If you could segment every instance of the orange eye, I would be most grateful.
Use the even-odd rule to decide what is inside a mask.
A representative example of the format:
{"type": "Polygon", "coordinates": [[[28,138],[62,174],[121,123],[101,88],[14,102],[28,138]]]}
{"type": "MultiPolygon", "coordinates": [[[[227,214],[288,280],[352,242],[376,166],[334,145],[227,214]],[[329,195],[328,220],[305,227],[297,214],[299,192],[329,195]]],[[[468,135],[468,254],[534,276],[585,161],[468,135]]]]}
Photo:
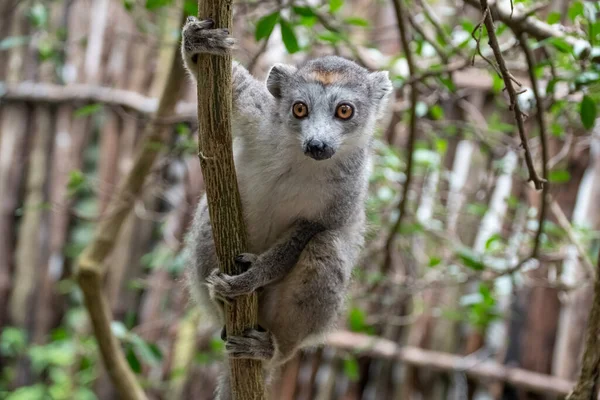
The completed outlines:
{"type": "Polygon", "coordinates": [[[353,115],[353,111],[354,113],[353,107],[348,104],[342,104],[337,107],[336,112],[336,117],[337,117],[344,120],[350,119],[353,115]]]}
{"type": "Polygon", "coordinates": [[[308,114],[308,108],[306,104],[301,102],[298,102],[293,105],[293,113],[296,118],[300,119],[306,117],[308,114]]]}

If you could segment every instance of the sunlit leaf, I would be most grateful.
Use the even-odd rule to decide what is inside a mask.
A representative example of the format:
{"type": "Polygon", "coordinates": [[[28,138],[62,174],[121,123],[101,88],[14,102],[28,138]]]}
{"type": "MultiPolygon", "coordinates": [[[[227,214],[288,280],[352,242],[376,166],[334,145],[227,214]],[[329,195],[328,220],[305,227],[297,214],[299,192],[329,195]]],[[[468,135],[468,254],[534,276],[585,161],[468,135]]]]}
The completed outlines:
{"type": "Polygon", "coordinates": [[[333,13],[334,13],[340,9],[343,5],[344,4],[344,0],[329,0],[329,4],[330,12],[333,13]]]}
{"type": "Polygon", "coordinates": [[[548,179],[550,183],[565,183],[569,181],[571,177],[570,173],[566,170],[553,170],[548,173],[548,179]]]}
{"type": "Polygon", "coordinates": [[[561,16],[562,15],[558,12],[552,12],[548,14],[547,19],[547,23],[552,25],[553,24],[560,22],[561,16]]]}
{"type": "Polygon", "coordinates": [[[369,22],[365,19],[357,17],[349,17],[344,19],[344,21],[348,24],[358,26],[367,27],[369,26],[369,22]]]}

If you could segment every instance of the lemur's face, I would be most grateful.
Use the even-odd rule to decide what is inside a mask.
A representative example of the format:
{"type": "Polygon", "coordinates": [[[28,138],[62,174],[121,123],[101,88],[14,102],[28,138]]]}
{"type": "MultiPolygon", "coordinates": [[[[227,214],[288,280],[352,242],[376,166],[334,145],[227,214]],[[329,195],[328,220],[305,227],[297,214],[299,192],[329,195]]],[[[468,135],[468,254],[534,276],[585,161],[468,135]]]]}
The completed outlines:
{"type": "Polygon", "coordinates": [[[376,72],[372,73],[352,62],[343,58],[330,56],[314,60],[299,68],[278,64],[272,68],[267,79],[267,88],[278,100],[278,115],[286,132],[282,132],[305,154],[315,160],[324,160],[357,147],[365,147],[370,139],[376,122],[386,105],[388,96],[392,88],[387,72],[376,72]]]}

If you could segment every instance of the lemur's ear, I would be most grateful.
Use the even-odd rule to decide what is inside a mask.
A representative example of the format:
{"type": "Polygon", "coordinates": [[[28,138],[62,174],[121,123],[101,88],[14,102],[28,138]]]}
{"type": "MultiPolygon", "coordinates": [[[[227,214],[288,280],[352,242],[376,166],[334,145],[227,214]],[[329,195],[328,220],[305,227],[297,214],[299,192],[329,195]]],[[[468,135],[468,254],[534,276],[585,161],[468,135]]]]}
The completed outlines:
{"type": "Polygon", "coordinates": [[[371,89],[371,95],[372,99],[375,104],[377,111],[379,117],[385,111],[389,97],[393,90],[393,86],[391,81],[389,78],[389,71],[378,71],[369,74],[369,78],[371,89]]]}
{"type": "Polygon", "coordinates": [[[292,66],[279,63],[276,63],[270,70],[267,78],[266,85],[268,90],[274,97],[279,98],[281,97],[281,88],[283,84],[289,77],[295,73],[296,68],[292,66]]]}

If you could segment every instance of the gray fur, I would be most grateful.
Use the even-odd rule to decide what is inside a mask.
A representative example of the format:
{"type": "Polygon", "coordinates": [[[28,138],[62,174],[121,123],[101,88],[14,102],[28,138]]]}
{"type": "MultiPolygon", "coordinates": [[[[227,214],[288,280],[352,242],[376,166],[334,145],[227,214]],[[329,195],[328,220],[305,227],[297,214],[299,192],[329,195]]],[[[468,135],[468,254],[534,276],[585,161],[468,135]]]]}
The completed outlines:
{"type": "MultiPolygon", "coordinates": [[[[365,223],[364,204],[367,192],[372,134],[392,89],[387,72],[370,72],[350,61],[339,57],[323,57],[296,68],[279,64],[272,68],[265,83],[258,82],[239,64],[233,63],[233,114],[234,155],[239,187],[248,234],[249,250],[235,260],[249,267],[247,271],[235,277],[219,273],[205,195],[200,201],[187,242],[193,296],[223,324],[222,302],[256,290],[259,294],[259,324],[267,332],[251,330],[238,337],[227,337],[226,350],[231,356],[263,359],[268,372],[290,359],[298,349],[331,329],[342,308],[352,269],[362,245],[365,223]],[[318,161],[304,154],[305,142],[316,138],[334,149],[332,158],[318,161]],[[336,107],[342,102],[352,105],[355,114],[348,121],[335,118],[336,107]],[[292,105],[300,100],[308,106],[309,115],[299,120],[292,115],[292,105]]],[[[183,29],[182,51],[186,66],[193,77],[198,76],[194,61],[197,54],[216,48],[228,50],[230,46],[214,42],[221,33],[207,28],[205,23],[192,17],[183,29]]],[[[219,390],[219,399],[224,400],[230,397],[225,376],[219,390]]]]}

